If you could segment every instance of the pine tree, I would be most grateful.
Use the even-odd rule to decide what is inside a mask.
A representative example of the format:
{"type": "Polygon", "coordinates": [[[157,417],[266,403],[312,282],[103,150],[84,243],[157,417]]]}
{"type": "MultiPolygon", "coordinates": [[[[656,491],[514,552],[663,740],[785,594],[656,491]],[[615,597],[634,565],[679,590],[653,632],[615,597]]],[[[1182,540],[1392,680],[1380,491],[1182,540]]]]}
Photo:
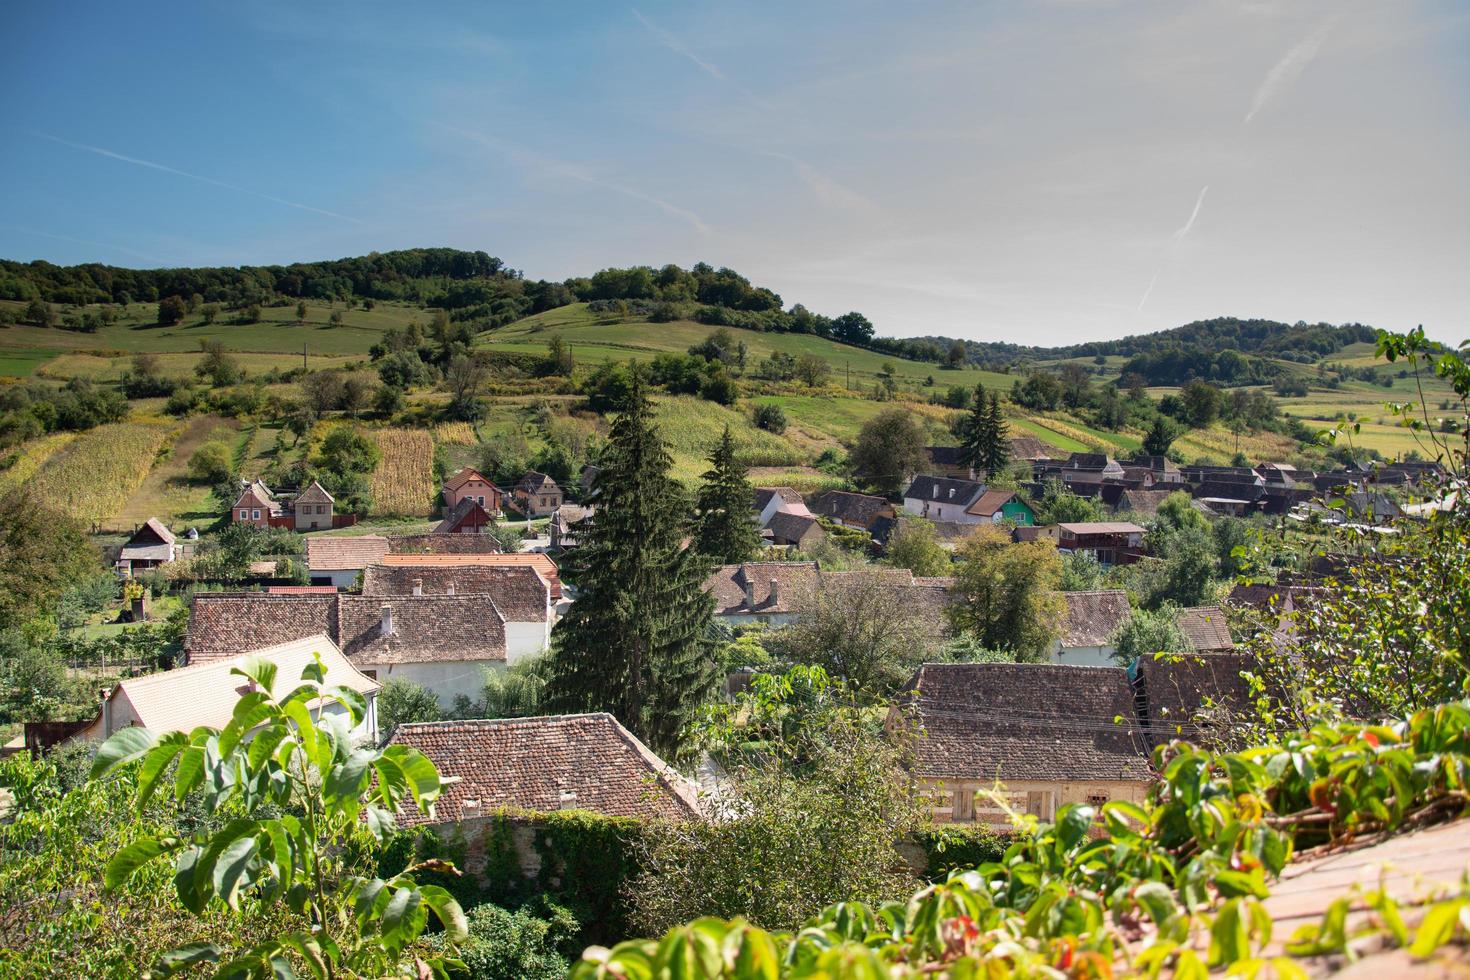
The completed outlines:
{"type": "Polygon", "coordinates": [[[1008,426],[1001,408],[998,394],[990,393],[985,425],[985,437],[986,441],[983,466],[989,478],[1005,469],[1010,464],[1011,456],[1008,432],[1008,426]]]}
{"type": "Polygon", "coordinates": [[[760,549],[760,535],[750,513],[755,490],[747,479],[745,468],[736,460],[734,441],[727,424],[721,439],[709,457],[711,469],[704,474],[696,505],[697,517],[696,544],[700,552],[711,559],[723,563],[737,563],[750,560],[760,549]]]}
{"type": "Polygon", "coordinates": [[[624,409],[613,424],[594,489],[599,507],[581,527],[579,546],[568,563],[568,575],[577,585],[578,599],[554,629],[546,696],[548,709],[559,712],[608,711],[658,752],[676,752],[681,731],[714,689],[715,671],[708,640],[714,604],[702,588],[708,569],[705,559],[683,542],[689,525],[689,501],[682,487],[669,476],[672,459],[655,426],[645,377],[634,371],[624,409]]]}
{"type": "Polygon", "coordinates": [[[969,413],[960,424],[962,460],[968,467],[977,470],[984,469],[990,443],[988,434],[989,420],[987,401],[984,386],[977,383],[969,413]]]}

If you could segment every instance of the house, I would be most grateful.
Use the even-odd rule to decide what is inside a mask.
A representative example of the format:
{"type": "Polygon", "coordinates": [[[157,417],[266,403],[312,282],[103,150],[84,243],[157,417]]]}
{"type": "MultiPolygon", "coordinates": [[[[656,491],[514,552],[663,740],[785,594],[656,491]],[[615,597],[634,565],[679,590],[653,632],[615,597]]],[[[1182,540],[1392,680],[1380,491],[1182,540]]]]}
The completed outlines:
{"type": "Polygon", "coordinates": [[[262,481],[256,480],[245,485],[230,509],[232,521],[238,523],[248,523],[261,528],[272,527],[271,517],[279,518],[283,516],[284,506],[262,481]]]}
{"type": "Polygon", "coordinates": [[[1062,471],[1097,473],[1103,478],[1122,478],[1124,474],[1123,466],[1115,460],[1103,453],[1092,453],[1074,452],[1062,465],[1062,471]]]}
{"type": "Polygon", "coordinates": [[[594,513],[595,507],[564,503],[552,514],[549,526],[550,547],[566,550],[577,546],[577,527],[594,513]]]}
{"type": "Polygon", "coordinates": [[[789,487],[757,487],[755,491],[753,508],[756,513],[756,522],[759,527],[767,527],[772,517],[779,512],[803,516],[812,516],[799,492],[789,487]]]}
{"type": "Polygon", "coordinates": [[[1060,636],[1053,642],[1051,657],[1053,663],[1080,666],[1110,666],[1114,664],[1112,638],[1117,629],[1131,618],[1131,608],[1126,591],[1120,590],[1094,590],[1062,593],[1066,606],[1060,636]]]}
{"type": "Polygon", "coordinates": [[[563,504],[563,491],[552,478],[542,473],[531,471],[524,475],[513,489],[513,495],[519,510],[528,518],[548,516],[563,504]]]}
{"type": "Polygon", "coordinates": [[[333,642],[359,671],[378,681],[400,678],[428,687],[447,708],[458,695],[479,690],[486,670],[503,669],[507,662],[505,620],[491,595],[362,596],[343,593],[304,593],[220,592],[194,595],[184,647],[190,665],[229,659],[243,649],[255,649],[324,635],[333,642]]]}
{"type": "Polygon", "coordinates": [[[815,595],[825,595],[861,580],[902,591],[905,604],[923,611],[925,620],[933,623],[935,636],[944,635],[948,628],[947,607],[954,597],[954,580],[950,578],[917,578],[907,569],[880,568],[838,572],[820,570],[816,562],[751,562],[720,566],[707,578],[704,587],[715,598],[715,617],[732,626],[755,624],[777,627],[793,622],[799,615],[803,602],[815,595]]]}
{"type": "Polygon", "coordinates": [[[380,564],[392,566],[437,567],[443,568],[481,566],[495,568],[528,567],[536,571],[549,586],[553,604],[563,598],[563,591],[557,564],[547,554],[534,552],[465,554],[418,554],[391,552],[380,560],[380,564]]]}
{"type": "Polygon", "coordinates": [[[483,534],[496,523],[494,517],[474,498],[466,496],[462,498],[451,508],[447,511],[443,519],[434,528],[432,534],[483,534]]]}
{"type": "Polygon", "coordinates": [[[843,526],[872,532],[875,522],[882,518],[896,519],[896,510],[886,499],[877,496],[834,490],[822,494],[812,502],[810,509],[814,515],[828,518],[843,526]]]}
{"type": "Polygon", "coordinates": [[[1290,464],[1271,462],[1264,462],[1256,467],[1256,473],[1262,477],[1267,485],[1293,486],[1298,480],[1296,468],[1290,464]]]}
{"type": "MultiPolygon", "coordinates": [[[[365,742],[376,742],[377,728],[375,697],[381,685],[357,669],[327,635],[317,634],[245,652],[238,648],[229,656],[195,665],[122,680],[105,696],[98,717],[80,735],[100,742],[123,728],[138,726],[157,734],[173,731],[189,732],[200,725],[221,729],[230,721],[241,694],[250,684],[231,672],[251,656],[270,661],[278,669],[273,693],[280,698],[297,686],[303,669],[319,655],[325,672],[323,686],[343,686],[363,696],[369,706],[364,719],[352,732],[365,742]]],[[[328,714],[347,714],[339,704],[308,704],[315,716],[322,709],[328,714]]]]}
{"type": "Polygon", "coordinates": [[[299,532],[333,528],[334,497],[324,489],[318,481],[314,481],[291,502],[295,530],[299,532]]]}
{"type": "Polygon", "coordinates": [[[1010,809],[1050,822],[1065,803],[1098,805],[1115,799],[1138,803],[1145,797],[1150,777],[1147,740],[1138,721],[1128,674],[1123,668],[1011,663],[971,663],[922,665],[906,687],[906,701],[890,712],[889,726],[913,725],[915,737],[913,775],[933,796],[933,820],[942,823],[973,823],[1004,831],[1010,829],[1010,815],[983,794],[998,789],[1010,809]]]}
{"type": "Polygon", "coordinates": [[[369,565],[363,576],[362,595],[366,597],[489,595],[504,621],[506,663],[511,664],[544,651],[549,645],[554,616],[550,583],[531,564],[503,565],[433,563],[422,556],[394,556],[394,562],[369,565]]]}
{"type": "Polygon", "coordinates": [[[1373,491],[1358,491],[1345,494],[1343,498],[1344,504],[1343,514],[1352,520],[1376,524],[1403,517],[1403,510],[1394,500],[1384,493],[1373,491]]]}
{"type": "Polygon", "coordinates": [[[390,549],[389,538],[379,535],[333,537],[321,536],[308,538],[306,542],[306,557],[310,581],[314,585],[328,585],[344,589],[354,586],[363,570],[386,555],[390,549]]]}
{"type": "Polygon", "coordinates": [[[916,476],[904,493],[903,507],[906,512],[931,520],[967,523],[979,523],[981,518],[966,513],[967,508],[985,493],[985,485],[976,482],[924,475],[916,476]]]}
{"type": "Polygon", "coordinates": [[[1115,506],[1116,512],[1131,514],[1140,518],[1150,518],[1156,516],[1160,505],[1170,494],[1180,491],[1165,489],[1148,489],[1146,490],[1125,490],[1121,493],[1115,506]]]}
{"type": "Polygon", "coordinates": [[[1001,523],[1005,521],[1018,526],[1035,525],[1035,514],[1031,506],[1014,491],[997,488],[987,488],[985,492],[965,510],[967,515],[979,518],[981,522],[1001,523]]]}
{"type": "Polygon", "coordinates": [[[1237,498],[1216,496],[1201,496],[1196,498],[1198,503],[1205,505],[1211,513],[1219,516],[1242,517],[1248,516],[1255,508],[1251,501],[1237,498]]]}
{"type": "Polygon", "coordinates": [[[1129,463],[1133,466],[1146,467],[1153,473],[1153,484],[1184,484],[1184,477],[1178,466],[1165,456],[1157,455],[1140,454],[1135,456],[1129,463]]]}
{"type": "Polygon", "coordinates": [[[1218,653],[1234,651],[1234,644],[1224,611],[1217,605],[1181,608],[1176,615],[1176,623],[1193,650],[1202,653],[1218,653]]]}
{"type": "Polygon", "coordinates": [[[525,718],[414,723],[397,726],[387,744],[415,748],[434,763],[445,783],[431,818],[414,808],[399,815],[402,824],[461,824],[509,810],[545,813],[574,808],[608,816],[644,819],[685,820],[701,816],[696,787],[658,757],[608,713],[525,718]]]}
{"type": "Polygon", "coordinates": [[[1195,742],[1216,742],[1232,733],[1232,716],[1250,707],[1253,697],[1250,684],[1242,676],[1242,672],[1251,669],[1254,662],[1248,655],[1229,652],[1197,653],[1163,654],[1140,658],[1135,667],[1134,690],[1136,701],[1146,719],[1145,731],[1151,744],[1156,745],[1177,739],[1195,742]]]}
{"type": "Polygon", "coordinates": [[[962,447],[951,447],[929,446],[924,451],[928,458],[930,470],[938,476],[961,480],[976,480],[977,470],[966,460],[966,450],[962,447]]]}
{"type": "Polygon", "coordinates": [[[764,530],[771,544],[778,546],[788,546],[804,549],[809,548],[826,537],[826,532],[817,519],[809,514],[804,515],[782,511],[778,511],[770,518],[764,530]]]}
{"type": "Polygon", "coordinates": [[[1063,552],[1090,551],[1101,564],[1107,565],[1131,563],[1139,560],[1145,529],[1130,522],[1076,522],[1058,524],[1057,548],[1063,552]]]}
{"type": "Polygon", "coordinates": [[[1049,445],[1038,438],[1033,436],[1011,436],[1009,440],[1012,459],[1026,461],[1034,464],[1041,460],[1047,459],[1053,450],[1049,445]]]}
{"type": "Polygon", "coordinates": [[[490,514],[495,515],[501,513],[503,492],[492,481],[476,470],[466,467],[447,478],[441,488],[444,510],[446,514],[464,499],[472,499],[490,514]]]}
{"type": "Polygon", "coordinates": [[[158,519],[150,517],[134,533],[123,546],[114,565],[116,572],[126,578],[137,572],[155,568],[173,561],[183,556],[174,536],[158,519]]]}
{"type": "Polygon", "coordinates": [[[349,588],[355,585],[359,576],[368,566],[381,561],[387,554],[492,554],[501,552],[500,542],[492,535],[446,534],[429,534],[386,536],[377,535],[345,536],[319,536],[306,539],[306,557],[312,584],[349,588]]]}

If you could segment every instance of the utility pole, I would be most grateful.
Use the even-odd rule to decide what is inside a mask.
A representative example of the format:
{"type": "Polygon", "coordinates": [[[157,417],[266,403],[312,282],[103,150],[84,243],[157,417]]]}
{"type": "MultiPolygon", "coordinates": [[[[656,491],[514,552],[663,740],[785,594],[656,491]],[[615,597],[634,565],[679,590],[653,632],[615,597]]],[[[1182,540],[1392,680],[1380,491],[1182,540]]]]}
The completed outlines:
{"type": "Polygon", "coordinates": [[[845,362],[846,368],[846,381],[845,386],[847,390],[851,390],[850,369],[850,360],[845,362]]]}
{"type": "Polygon", "coordinates": [[[303,342],[303,371],[307,370],[307,342],[303,342]]]}

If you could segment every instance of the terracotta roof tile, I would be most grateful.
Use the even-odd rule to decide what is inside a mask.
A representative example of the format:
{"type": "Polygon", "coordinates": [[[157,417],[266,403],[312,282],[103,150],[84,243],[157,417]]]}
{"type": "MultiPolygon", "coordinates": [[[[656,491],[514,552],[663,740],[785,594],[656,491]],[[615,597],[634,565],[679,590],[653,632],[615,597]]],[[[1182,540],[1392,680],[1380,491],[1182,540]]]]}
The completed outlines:
{"type": "Polygon", "coordinates": [[[325,503],[330,504],[335,502],[335,498],[317,481],[313,480],[311,484],[296,498],[295,503],[325,503]]]}
{"type": "MultiPolygon", "coordinates": [[[[476,813],[488,813],[502,808],[546,812],[574,808],[615,816],[646,818],[687,819],[700,814],[695,789],[608,714],[603,713],[533,718],[405,724],[396,729],[389,742],[416,748],[432,760],[442,775],[458,779],[446,786],[436,807],[435,822],[450,823],[476,813]]],[[[404,824],[425,823],[429,820],[415,810],[402,816],[404,824]]]]}
{"type": "Polygon", "coordinates": [[[1247,655],[1235,653],[1186,653],[1140,657],[1137,666],[1139,684],[1147,709],[1150,735],[1156,743],[1178,738],[1192,740],[1218,724],[1228,723],[1230,711],[1245,707],[1251,700],[1250,686],[1241,676],[1241,672],[1250,668],[1254,660],[1247,655]]]}
{"type": "MultiPolygon", "coordinates": [[[[390,554],[381,559],[381,563],[388,566],[449,567],[461,567],[475,565],[491,567],[529,567],[535,569],[548,582],[554,600],[560,600],[562,593],[558,566],[550,557],[542,553],[530,552],[514,553],[454,554],[413,555],[407,554],[390,554]]],[[[482,537],[479,535],[463,535],[467,537],[482,537]]]]}
{"type": "Polygon", "coordinates": [[[444,489],[453,491],[474,480],[478,480],[491,486],[496,484],[475,469],[466,467],[460,470],[446,479],[443,485],[444,489]]]}
{"type": "Polygon", "coordinates": [[[810,508],[812,513],[869,528],[880,516],[890,516],[895,512],[891,503],[881,497],[835,490],[826,492],[814,500],[810,508]]]}
{"type": "Polygon", "coordinates": [[[425,534],[393,536],[388,538],[389,553],[394,555],[407,554],[497,554],[503,551],[499,541],[491,534],[445,534],[423,533],[425,534]]]}
{"type": "Polygon", "coordinates": [[[1176,616],[1176,622],[1194,650],[1204,652],[1233,650],[1234,646],[1224,611],[1217,605],[1181,608],[1176,616]]]}
{"type": "Polygon", "coordinates": [[[459,527],[473,514],[479,514],[479,524],[488,524],[492,522],[492,518],[482,505],[470,497],[463,497],[445,515],[443,519],[433,528],[433,533],[440,535],[446,535],[456,533],[459,527]]]}
{"type": "Polygon", "coordinates": [[[1099,590],[1062,593],[1067,605],[1061,638],[1062,646],[1070,648],[1107,646],[1117,628],[1131,617],[1131,610],[1126,591],[1121,590],[1099,590]]]}
{"type": "Polygon", "coordinates": [[[985,517],[991,517],[996,513],[1008,502],[1018,496],[1014,491],[1001,489],[986,489],[984,493],[968,508],[966,512],[973,515],[985,517]]]}
{"type": "Polygon", "coordinates": [[[491,566],[480,564],[437,565],[401,564],[386,565],[381,563],[369,566],[364,573],[362,595],[375,597],[412,596],[416,582],[424,595],[489,595],[508,622],[546,622],[550,610],[550,586],[537,570],[529,565],[513,566],[491,566]]]}
{"type": "Polygon", "coordinates": [[[306,555],[308,568],[313,572],[341,571],[361,569],[385,556],[389,550],[388,538],[378,535],[330,536],[308,537],[306,541],[306,555]]]}
{"type": "Polygon", "coordinates": [[[975,663],[967,664],[924,664],[907,686],[921,731],[917,744],[916,774],[929,779],[970,779],[986,781],[1118,780],[1139,781],[1149,779],[1148,747],[1136,722],[1134,699],[1126,671],[1120,668],[1008,663],[975,663]]]}

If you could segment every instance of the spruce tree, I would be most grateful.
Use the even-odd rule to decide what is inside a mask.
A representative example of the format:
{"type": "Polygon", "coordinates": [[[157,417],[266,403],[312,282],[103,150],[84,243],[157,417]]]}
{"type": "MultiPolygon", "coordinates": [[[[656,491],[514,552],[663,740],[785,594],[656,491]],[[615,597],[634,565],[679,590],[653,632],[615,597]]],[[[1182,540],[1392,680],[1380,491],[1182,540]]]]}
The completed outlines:
{"type": "Polygon", "coordinates": [[[711,469],[704,474],[696,505],[697,513],[696,545],[702,554],[719,563],[737,563],[747,561],[754,557],[760,548],[760,536],[752,516],[751,508],[755,491],[747,479],[745,467],[736,460],[734,440],[727,424],[721,439],[709,457],[711,469]]]}
{"type": "Polygon", "coordinates": [[[977,470],[984,468],[990,443],[988,434],[989,420],[986,395],[983,384],[977,383],[969,413],[960,424],[962,460],[968,467],[977,470]]]}
{"type": "Polygon", "coordinates": [[[658,752],[675,753],[682,728],[713,692],[716,675],[708,638],[714,604],[703,588],[708,563],[684,541],[689,527],[689,499],[681,486],[669,476],[672,460],[656,428],[643,374],[634,370],[624,408],[612,426],[600,473],[593,483],[598,509],[582,526],[578,545],[568,562],[568,576],[579,590],[576,601],[554,630],[546,693],[548,709],[558,712],[608,711],[658,752]]]}
{"type": "Polygon", "coordinates": [[[1010,463],[1011,455],[1008,432],[1008,425],[1002,411],[998,394],[991,392],[986,417],[985,434],[986,440],[984,466],[988,478],[1000,472],[1010,463]]]}

